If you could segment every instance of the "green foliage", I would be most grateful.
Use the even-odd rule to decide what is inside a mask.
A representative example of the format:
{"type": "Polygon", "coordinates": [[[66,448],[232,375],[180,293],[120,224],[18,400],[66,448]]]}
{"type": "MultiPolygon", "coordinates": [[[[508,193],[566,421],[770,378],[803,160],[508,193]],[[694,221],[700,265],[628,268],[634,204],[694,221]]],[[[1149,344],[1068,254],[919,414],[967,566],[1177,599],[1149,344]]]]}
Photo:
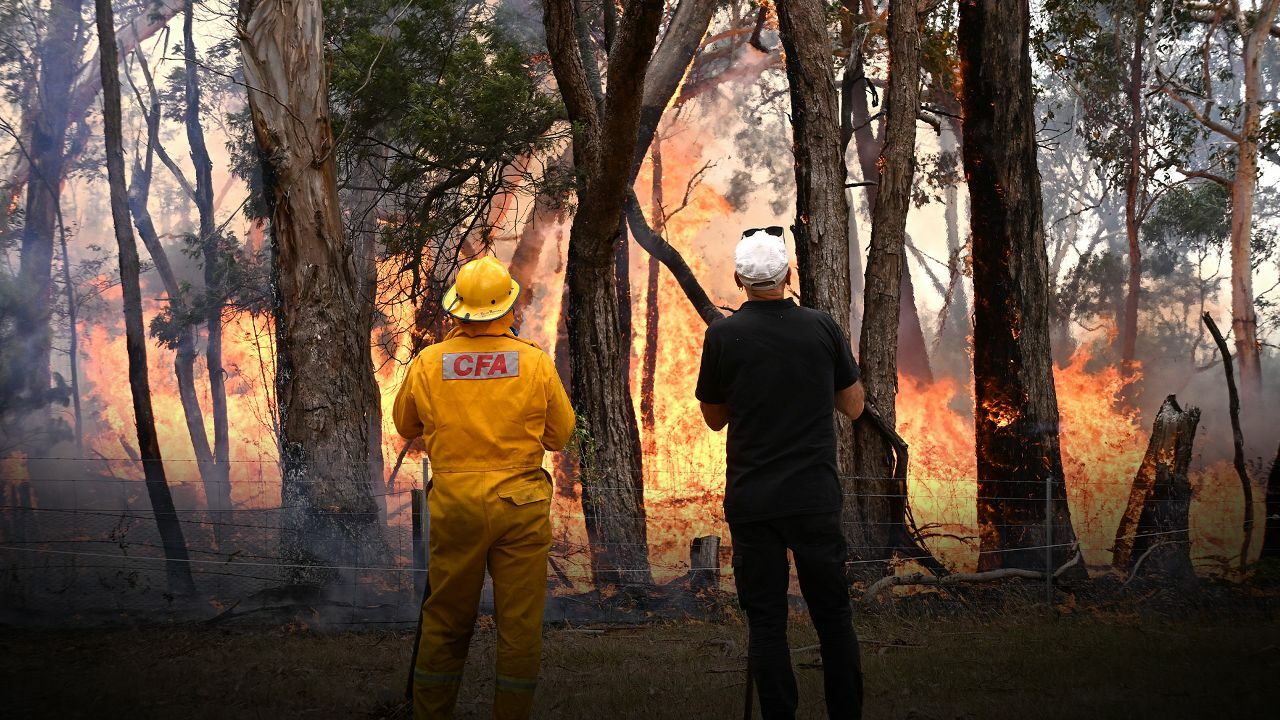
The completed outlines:
{"type": "Polygon", "coordinates": [[[1230,234],[1230,195],[1227,189],[1215,182],[1203,181],[1171,187],[1155,206],[1142,228],[1142,236],[1147,247],[1144,256],[1144,271],[1157,278],[1172,276],[1187,257],[1207,257],[1211,254],[1221,254],[1230,234]]]}
{"type": "MultiPolygon", "coordinates": [[[[264,313],[270,307],[269,274],[269,258],[266,248],[253,252],[232,234],[221,231],[216,238],[217,258],[213,283],[197,288],[185,281],[181,282],[178,297],[170,297],[170,302],[153,317],[149,327],[149,334],[163,346],[174,349],[188,329],[204,325],[212,308],[221,308],[223,313],[264,313]]],[[[196,268],[202,269],[205,261],[199,237],[189,233],[182,237],[182,254],[191,260],[196,268]]]]}
{"type": "Polygon", "coordinates": [[[1076,105],[1074,132],[1079,134],[1089,155],[1100,165],[1111,184],[1122,187],[1131,162],[1129,133],[1137,121],[1143,125],[1141,171],[1147,182],[1169,166],[1169,149],[1159,154],[1153,152],[1152,145],[1166,141],[1165,117],[1152,109],[1146,85],[1151,75],[1149,61],[1144,63],[1140,116],[1135,117],[1128,95],[1131,83],[1131,63],[1136,43],[1141,43],[1145,55],[1152,37],[1162,30],[1149,26],[1154,20],[1151,2],[1138,3],[1120,0],[1046,0],[1041,18],[1042,22],[1033,39],[1037,57],[1068,90],[1067,101],[1076,105]],[[1138,20],[1145,17],[1146,26],[1141,37],[1136,37],[1138,20]]]}
{"type": "Polygon", "coordinates": [[[354,165],[370,155],[385,158],[388,164],[379,184],[392,196],[403,221],[388,226],[388,250],[419,259],[426,248],[446,246],[473,227],[497,193],[510,188],[510,179],[501,177],[504,169],[520,156],[543,149],[560,139],[547,134],[552,124],[562,114],[556,97],[541,90],[547,68],[533,62],[531,52],[516,38],[505,31],[486,4],[461,0],[423,0],[408,6],[397,0],[339,0],[325,4],[331,61],[330,91],[340,170],[347,178],[355,174],[354,165]]]}

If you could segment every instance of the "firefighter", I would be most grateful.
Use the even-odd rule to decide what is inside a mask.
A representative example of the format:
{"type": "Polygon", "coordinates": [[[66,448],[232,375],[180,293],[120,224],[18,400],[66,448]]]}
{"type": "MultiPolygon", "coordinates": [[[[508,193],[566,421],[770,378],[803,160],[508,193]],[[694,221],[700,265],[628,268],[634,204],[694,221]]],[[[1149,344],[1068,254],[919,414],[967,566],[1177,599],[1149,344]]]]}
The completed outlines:
{"type": "Polygon", "coordinates": [[[487,256],[462,267],[442,303],[456,325],[441,342],[425,348],[412,363],[394,404],[394,423],[406,440],[423,436],[433,475],[429,497],[429,591],[422,608],[420,637],[413,674],[414,718],[451,718],[458,694],[486,571],[492,576],[497,632],[494,718],[525,718],[530,715],[539,668],[551,530],[549,512],[553,484],[542,466],[545,451],[561,450],[569,440],[576,420],[551,358],[534,343],[517,337],[511,327],[511,311],[521,289],[498,259],[487,256]]]}

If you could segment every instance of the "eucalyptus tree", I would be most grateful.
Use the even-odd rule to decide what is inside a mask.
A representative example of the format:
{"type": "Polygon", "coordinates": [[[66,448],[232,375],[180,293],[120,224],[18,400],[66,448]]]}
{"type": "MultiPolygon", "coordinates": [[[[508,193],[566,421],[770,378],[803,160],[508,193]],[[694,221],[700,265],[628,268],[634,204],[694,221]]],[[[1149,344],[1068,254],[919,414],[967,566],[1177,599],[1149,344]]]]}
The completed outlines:
{"type": "Polygon", "coordinates": [[[960,4],[959,43],[963,73],[964,160],[972,204],[971,225],[973,247],[975,428],[981,569],[1012,567],[1052,571],[1068,557],[1075,538],[1066,496],[1059,439],[1059,418],[1049,345],[1047,260],[1044,240],[1030,52],[1030,9],[1028,0],[981,0],[960,4]]]}
{"type": "Polygon", "coordinates": [[[1208,150],[1186,159],[1180,169],[1186,175],[1209,179],[1231,189],[1231,236],[1230,249],[1232,326],[1246,409],[1255,410],[1262,386],[1261,355],[1255,297],[1253,288],[1255,215],[1261,159],[1265,157],[1277,164],[1277,144],[1280,140],[1280,114],[1276,113],[1275,93],[1267,93],[1268,82],[1274,88],[1275,79],[1265,59],[1277,51],[1279,0],[1254,0],[1248,3],[1226,0],[1195,1],[1183,0],[1171,3],[1174,34],[1182,40],[1174,54],[1156,69],[1156,88],[1180,110],[1182,146],[1202,146],[1208,150]]]}

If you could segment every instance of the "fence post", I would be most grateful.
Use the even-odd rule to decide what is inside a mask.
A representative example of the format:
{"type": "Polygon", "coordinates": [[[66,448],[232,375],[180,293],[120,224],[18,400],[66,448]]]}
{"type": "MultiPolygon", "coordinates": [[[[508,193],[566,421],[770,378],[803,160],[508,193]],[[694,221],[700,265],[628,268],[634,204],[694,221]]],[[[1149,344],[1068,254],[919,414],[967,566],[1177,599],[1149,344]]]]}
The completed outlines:
{"type": "Polygon", "coordinates": [[[709,535],[694,538],[691,544],[691,571],[690,578],[692,591],[696,593],[700,591],[718,589],[720,578],[719,550],[720,540],[719,536],[709,535]]]}
{"type": "Polygon", "coordinates": [[[1046,603],[1051,607],[1054,601],[1053,578],[1055,569],[1053,559],[1053,520],[1052,485],[1053,479],[1051,474],[1046,474],[1045,485],[1045,549],[1046,553],[1045,562],[1045,581],[1046,603]]]}
{"type": "Polygon", "coordinates": [[[425,487],[428,481],[429,460],[423,459],[422,488],[412,488],[411,493],[411,534],[413,579],[416,597],[422,597],[426,585],[428,556],[426,543],[429,536],[429,515],[426,504],[426,492],[425,487]]]}

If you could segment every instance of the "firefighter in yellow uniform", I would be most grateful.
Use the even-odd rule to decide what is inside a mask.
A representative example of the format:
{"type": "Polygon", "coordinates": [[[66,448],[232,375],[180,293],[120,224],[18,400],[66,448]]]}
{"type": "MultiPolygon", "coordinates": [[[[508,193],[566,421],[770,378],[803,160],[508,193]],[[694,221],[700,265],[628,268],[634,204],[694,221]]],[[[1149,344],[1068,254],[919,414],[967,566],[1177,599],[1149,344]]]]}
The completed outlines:
{"type": "Polygon", "coordinates": [[[444,300],[444,309],[454,318],[455,326],[442,342],[427,347],[414,360],[394,404],[394,421],[398,432],[408,440],[422,435],[434,474],[429,495],[429,593],[423,607],[413,683],[414,716],[417,720],[452,717],[487,568],[492,578],[497,628],[495,718],[526,718],[530,715],[539,668],[551,530],[549,513],[552,484],[542,465],[544,452],[563,449],[574,428],[574,413],[550,357],[532,342],[516,337],[510,327],[510,312],[521,289],[498,260],[488,256],[463,266],[444,300]]]}

